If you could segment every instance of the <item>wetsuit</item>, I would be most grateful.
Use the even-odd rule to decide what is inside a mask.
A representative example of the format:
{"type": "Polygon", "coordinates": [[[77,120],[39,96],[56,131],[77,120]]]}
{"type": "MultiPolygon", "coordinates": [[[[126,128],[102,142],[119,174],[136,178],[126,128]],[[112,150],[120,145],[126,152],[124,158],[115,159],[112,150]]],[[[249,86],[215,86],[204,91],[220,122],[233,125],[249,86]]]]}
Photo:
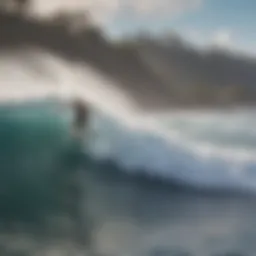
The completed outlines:
{"type": "Polygon", "coordinates": [[[82,102],[78,100],[76,100],[73,104],[74,113],[75,117],[74,122],[74,129],[79,132],[82,132],[86,127],[88,120],[89,116],[89,112],[87,106],[82,102]]]}
{"type": "Polygon", "coordinates": [[[67,189],[69,196],[68,203],[69,213],[71,217],[76,223],[77,228],[76,231],[76,235],[77,239],[80,244],[82,243],[88,246],[88,243],[90,243],[88,233],[90,232],[87,223],[90,222],[89,218],[84,215],[86,215],[83,210],[83,206],[86,202],[85,181],[83,176],[85,167],[84,155],[83,150],[83,140],[86,135],[85,133],[88,123],[89,115],[89,111],[87,107],[83,102],[77,100],[73,103],[74,115],[74,122],[73,127],[74,131],[72,139],[72,143],[71,150],[68,157],[70,174],[69,183],[67,189]],[[80,183],[83,182],[83,184],[80,183]]]}

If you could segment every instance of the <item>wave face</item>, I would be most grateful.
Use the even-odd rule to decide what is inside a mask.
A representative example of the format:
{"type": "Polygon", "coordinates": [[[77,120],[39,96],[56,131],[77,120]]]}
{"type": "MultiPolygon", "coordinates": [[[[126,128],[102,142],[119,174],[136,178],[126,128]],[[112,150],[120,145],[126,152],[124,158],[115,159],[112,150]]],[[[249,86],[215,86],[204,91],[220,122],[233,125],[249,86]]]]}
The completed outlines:
{"type": "Polygon", "coordinates": [[[134,174],[141,172],[147,175],[169,179],[175,179],[187,184],[205,188],[227,189],[234,188],[252,190],[256,190],[256,110],[252,109],[219,110],[203,111],[175,111],[164,113],[140,113],[133,108],[132,99],[128,99],[122,91],[118,90],[113,82],[87,67],[71,64],[48,54],[30,51],[5,56],[0,63],[0,67],[4,67],[4,72],[0,73],[1,84],[5,84],[1,100],[15,98],[25,99],[53,95],[68,98],[78,94],[92,105],[92,120],[89,130],[89,134],[85,132],[85,150],[91,154],[99,160],[111,159],[124,171],[134,174]],[[16,81],[22,81],[22,88],[16,81]],[[36,61],[37,65],[32,64],[36,61]]]}
{"type": "Polygon", "coordinates": [[[179,112],[144,118],[137,126],[130,127],[126,126],[122,123],[100,116],[95,119],[92,131],[96,131],[95,142],[89,145],[90,150],[98,157],[109,158],[117,162],[119,166],[129,172],[140,171],[152,176],[175,179],[191,185],[210,188],[232,189],[236,188],[254,190],[256,186],[256,110],[251,109],[243,110],[220,110],[204,112],[197,111],[179,112]]]}
{"type": "Polygon", "coordinates": [[[0,219],[19,220],[28,221],[43,216],[47,212],[54,210],[52,206],[56,205],[57,199],[56,195],[58,171],[61,171],[63,176],[64,170],[62,156],[70,148],[69,131],[70,115],[66,108],[67,116],[61,115],[65,106],[59,102],[51,101],[40,102],[32,102],[15,105],[16,104],[5,104],[0,107],[0,204],[1,208],[0,219]]]}

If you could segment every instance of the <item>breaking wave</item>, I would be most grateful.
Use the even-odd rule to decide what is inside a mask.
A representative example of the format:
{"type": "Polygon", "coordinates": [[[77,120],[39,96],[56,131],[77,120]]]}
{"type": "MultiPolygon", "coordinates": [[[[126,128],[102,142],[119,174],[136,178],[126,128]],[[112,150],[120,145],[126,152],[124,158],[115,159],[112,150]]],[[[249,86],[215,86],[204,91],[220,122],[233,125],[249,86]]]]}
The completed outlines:
{"type": "Polygon", "coordinates": [[[115,83],[87,67],[83,67],[65,62],[46,53],[24,52],[15,57],[7,55],[1,59],[0,67],[5,67],[0,74],[1,83],[6,85],[1,87],[1,100],[9,100],[13,98],[25,99],[53,95],[68,99],[78,94],[92,105],[92,118],[89,132],[85,132],[85,150],[99,160],[111,159],[123,170],[131,174],[141,173],[166,179],[175,179],[186,184],[207,188],[234,188],[256,190],[256,110],[251,109],[180,111],[172,111],[158,114],[148,113],[140,113],[133,108],[132,100],[125,96],[125,92],[115,89],[115,83]],[[35,58],[37,65],[29,65],[35,58]],[[16,93],[11,95],[10,91],[16,93]]]}
{"type": "Polygon", "coordinates": [[[113,121],[109,118],[99,116],[95,118],[92,130],[96,141],[91,142],[88,147],[95,156],[114,160],[119,166],[129,172],[142,172],[151,176],[159,176],[163,178],[169,178],[178,180],[191,185],[202,187],[228,189],[239,188],[252,190],[256,189],[256,120],[255,122],[256,112],[253,110],[231,110],[233,111],[221,110],[223,111],[207,112],[203,113],[199,111],[178,113],[172,113],[157,117],[148,117],[131,127],[117,121],[113,121]]]}

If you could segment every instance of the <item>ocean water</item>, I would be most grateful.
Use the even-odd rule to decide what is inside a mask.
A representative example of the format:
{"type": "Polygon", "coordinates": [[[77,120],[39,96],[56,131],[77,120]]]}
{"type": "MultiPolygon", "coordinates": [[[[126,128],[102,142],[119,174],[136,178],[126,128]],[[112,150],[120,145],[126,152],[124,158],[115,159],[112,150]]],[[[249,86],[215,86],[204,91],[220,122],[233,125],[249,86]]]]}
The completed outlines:
{"type": "Polygon", "coordinates": [[[164,113],[144,113],[134,112],[129,102],[121,99],[114,101],[118,93],[109,89],[107,97],[102,88],[110,83],[86,68],[77,67],[45,54],[41,55],[21,53],[23,57],[8,56],[0,65],[5,67],[5,72],[0,73],[0,80],[15,89],[22,85],[23,90],[15,90],[15,95],[6,89],[1,96],[5,102],[0,108],[1,231],[0,240],[1,255],[17,255],[19,250],[28,255],[89,255],[86,251],[90,247],[91,255],[172,256],[215,256],[256,255],[256,209],[255,188],[256,182],[255,171],[256,125],[254,109],[171,111],[164,113]],[[75,215],[73,226],[76,222],[83,229],[87,242],[83,250],[75,241],[76,233],[65,221],[61,222],[54,218],[67,212],[58,205],[65,193],[59,195],[60,180],[65,181],[66,173],[75,172],[79,169],[82,173],[77,184],[83,188],[74,200],[79,207],[79,218],[75,215]],[[63,101],[47,100],[30,102],[28,98],[32,99],[49,93],[62,95],[66,100],[72,93],[68,85],[72,85],[89,103],[91,107],[90,123],[84,132],[84,141],[74,142],[71,136],[72,114],[70,107],[63,101]],[[29,64],[30,55],[35,56],[41,61],[44,72],[38,68],[36,74],[29,64]],[[50,233],[35,225],[45,226],[51,215],[50,233]],[[25,103],[10,103],[10,98],[26,99],[25,103]],[[79,159],[70,162],[70,156],[80,154],[79,159]],[[77,143],[81,146],[79,153],[73,145],[77,143]],[[53,80],[49,74],[50,71],[56,75],[53,80]],[[18,80],[17,75],[22,75],[22,79],[18,80]],[[19,65],[19,61],[24,61],[24,65],[19,65]],[[18,85],[17,80],[25,84],[18,85]],[[17,224],[13,229],[12,223],[17,224]]]}
{"type": "Polygon", "coordinates": [[[61,167],[60,162],[61,154],[64,154],[70,144],[68,136],[68,118],[63,118],[59,115],[58,104],[50,101],[46,103],[40,102],[35,102],[19,104],[5,104],[0,107],[0,145],[1,193],[1,215],[3,222],[15,220],[17,218],[30,219],[38,214],[42,213],[44,209],[49,208],[48,204],[54,193],[53,186],[50,186],[51,182],[58,172],[61,167]]]}

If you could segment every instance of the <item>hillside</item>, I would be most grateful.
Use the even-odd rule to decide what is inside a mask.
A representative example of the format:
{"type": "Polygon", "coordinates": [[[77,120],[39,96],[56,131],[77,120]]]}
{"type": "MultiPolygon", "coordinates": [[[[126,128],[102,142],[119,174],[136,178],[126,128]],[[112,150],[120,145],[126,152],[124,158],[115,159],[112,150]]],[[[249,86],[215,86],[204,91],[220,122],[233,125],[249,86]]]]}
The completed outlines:
{"type": "Polygon", "coordinates": [[[114,43],[106,39],[103,32],[98,28],[90,24],[83,24],[76,30],[71,28],[82,19],[80,14],[66,14],[60,13],[48,20],[40,20],[28,17],[20,12],[6,12],[3,8],[0,12],[0,51],[26,47],[36,47],[41,48],[60,56],[69,61],[89,64],[99,72],[111,78],[135,100],[141,108],[163,108],[175,106],[196,106],[200,105],[207,106],[243,104],[251,104],[256,102],[256,60],[217,51],[201,52],[194,49],[182,41],[172,38],[165,40],[156,38],[152,40],[145,38],[126,39],[121,42],[114,43]]]}

